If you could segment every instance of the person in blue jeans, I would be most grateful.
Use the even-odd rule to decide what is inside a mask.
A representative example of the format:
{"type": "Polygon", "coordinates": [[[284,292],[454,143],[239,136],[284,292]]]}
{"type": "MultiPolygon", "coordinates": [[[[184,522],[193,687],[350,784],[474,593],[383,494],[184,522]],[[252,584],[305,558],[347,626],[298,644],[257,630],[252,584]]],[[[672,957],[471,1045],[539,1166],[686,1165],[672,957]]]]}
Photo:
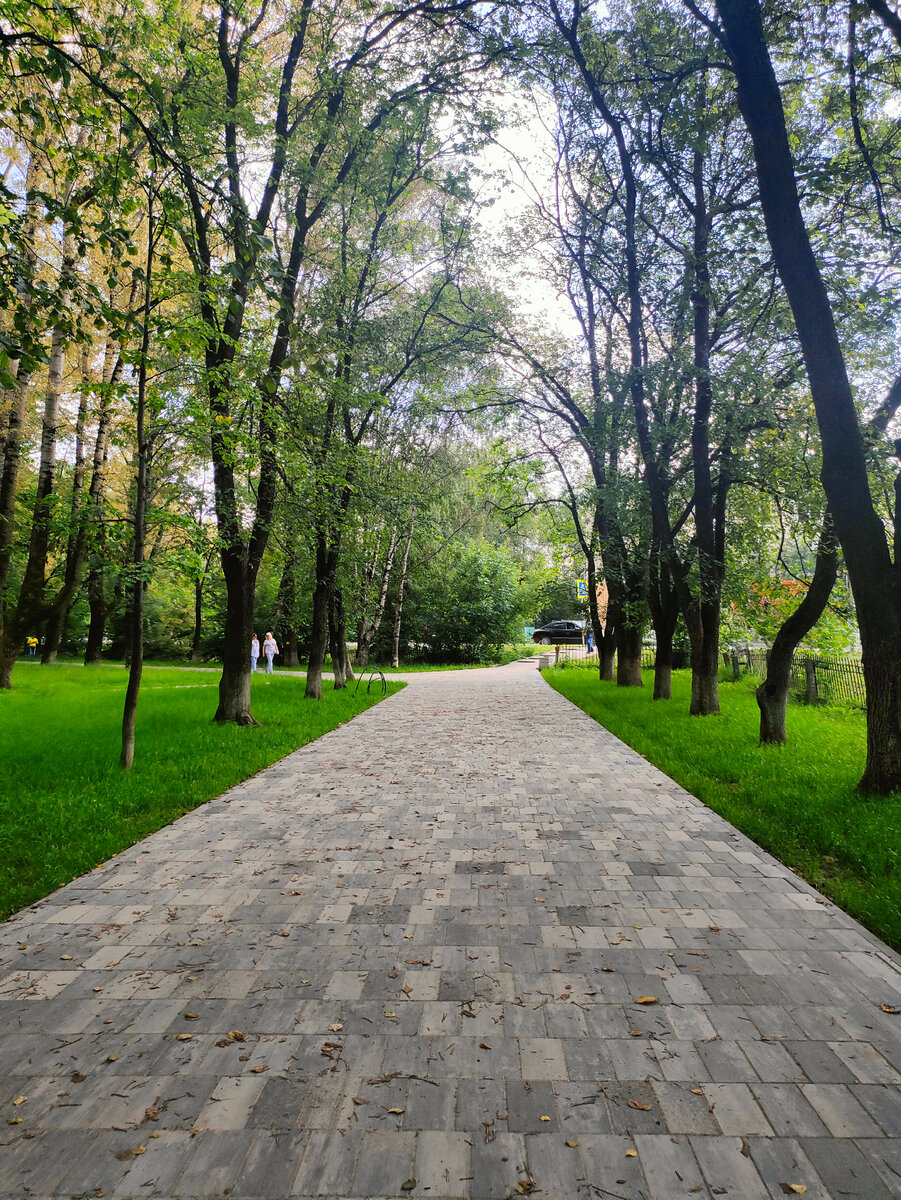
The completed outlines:
{"type": "Polygon", "coordinates": [[[593,638],[593,629],[589,628],[586,639],[586,645],[589,655],[593,650],[594,639],[593,638]]]}
{"type": "Polygon", "coordinates": [[[269,674],[273,673],[273,658],[278,652],[278,646],[271,632],[267,632],[263,645],[263,652],[266,659],[266,673],[269,674]]]}
{"type": "Polygon", "coordinates": [[[254,633],[252,638],[250,654],[251,658],[252,672],[256,673],[258,660],[260,655],[260,644],[257,635],[254,633]]]}

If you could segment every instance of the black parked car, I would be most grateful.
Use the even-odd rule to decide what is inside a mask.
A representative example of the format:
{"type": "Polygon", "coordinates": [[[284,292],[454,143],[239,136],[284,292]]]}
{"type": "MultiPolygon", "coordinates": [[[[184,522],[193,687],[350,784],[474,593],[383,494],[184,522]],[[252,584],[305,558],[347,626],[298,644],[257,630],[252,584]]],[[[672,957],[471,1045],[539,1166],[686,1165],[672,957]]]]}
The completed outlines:
{"type": "Polygon", "coordinates": [[[582,644],[584,639],[583,625],[579,621],[557,620],[550,622],[541,628],[533,630],[532,639],[534,643],[543,645],[582,644]]]}

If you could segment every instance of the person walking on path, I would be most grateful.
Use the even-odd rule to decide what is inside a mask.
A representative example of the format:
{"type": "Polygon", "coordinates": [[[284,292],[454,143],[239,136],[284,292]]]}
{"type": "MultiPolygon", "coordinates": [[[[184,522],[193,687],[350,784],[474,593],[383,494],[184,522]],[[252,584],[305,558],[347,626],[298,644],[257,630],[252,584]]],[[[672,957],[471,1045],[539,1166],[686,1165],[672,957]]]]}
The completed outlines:
{"type": "Polygon", "coordinates": [[[274,655],[278,653],[278,646],[271,632],[267,632],[263,645],[263,650],[266,660],[266,673],[269,674],[273,673],[273,661],[274,655]]]}
{"type": "Polygon", "coordinates": [[[31,636],[27,639],[28,657],[32,659],[36,658],[36,652],[39,642],[37,637],[31,636]]]}
{"type": "Polygon", "coordinates": [[[252,672],[256,673],[258,660],[260,655],[260,644],[257,635],[254,633],[252,638],[250,654],[251,658],[252,672]]]}

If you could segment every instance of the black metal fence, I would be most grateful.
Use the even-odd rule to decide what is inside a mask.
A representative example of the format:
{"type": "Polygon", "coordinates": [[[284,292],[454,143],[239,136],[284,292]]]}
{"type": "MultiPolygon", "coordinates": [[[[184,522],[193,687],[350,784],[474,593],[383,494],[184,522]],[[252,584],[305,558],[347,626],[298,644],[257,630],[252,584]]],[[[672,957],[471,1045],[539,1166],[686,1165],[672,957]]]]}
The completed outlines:
{"type": "MultiPolygon", "coordinates": [[[[793,656],[791,672],[792,688],[810,702],[847,702],[865,707],[866,695],[862,663],[849,655],[827,655],[801,651],[793,656]]],[[[767,670],[767,651],[759,648],[741,648],[724,654],[728,666],[734,654],[740,663],[755,677],[764,678],[767,670]]]]}
{"type": "MultiPolygon", "coordinates": [[[[791,674],[792,689],[809,702],[847,702],[865,707],[866,697],[863,672],[861,662],[849,655],[832,655],[797,652],[793,658],[791,674]]],[[[759,647],[742,647],[723,651],[724,666],[738,673],[744,672],[761,679],[765,678],[767,667],[767,650],[759,647]]],[[[596,650],[590,653],[582,646],[560,646],[558,654],[555,648],[548,650],[549,666],[556,662],[577,662],[598,667],[598,655],[596,650]]],[[[640,661],[643,668],[654,668],[656,658],[654,645],[644,645],[640,661]]]]}

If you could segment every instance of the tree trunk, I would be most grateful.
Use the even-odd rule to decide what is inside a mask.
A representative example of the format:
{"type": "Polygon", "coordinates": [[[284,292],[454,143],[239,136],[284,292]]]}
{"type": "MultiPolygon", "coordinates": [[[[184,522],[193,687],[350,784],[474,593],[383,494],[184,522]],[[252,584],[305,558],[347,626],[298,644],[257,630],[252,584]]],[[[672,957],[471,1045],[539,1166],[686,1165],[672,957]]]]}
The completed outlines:
{"type": "Polygon", "coordinates": [[[399,668],[399,650],[405,589],[408,576],[409,555],[413,536],[416,511],[414,507],[411,513],[410,525],[405,542],[398,582],[398,589],[394,612],[392,639],[392,655],[391,664],[394,669],[399,668]]]}
{"type": "Polygon", "coordinates": [[[787,741],[786,714],[793,656],[798,644],[815,625],[824,611],[837,577],[838,565],[838,550],[831,518],[828,509],[824,517],[818,546],[814,573],[806,594],[797,608],[783,623],[776,635],[768,659],[766,678],[755,691],[760,711],[760,742],[764,744],[782,744],[787,741]]]}
{"type": "Polygon", "coordinates": [[[202,602],[204,583],[204,578],[200,577],[195,580],[195,592],[194,621],[190,662],[194,664],[200,663],[200,650],[202,634],[202,602]]]}
{"type": "Polygon", "coordinates": [[[153,195],[148,191],[148,239],[144,277],[144,299],[141,342],[137,384],[136,430],[137,450],[137,472],[133,532],[130,628],[131,626],[129,676],[123,712],[120,766],[126,770],[132,767],[134,758],[136,717],[143,667],[144,641],[144,620],[146,515],[149,486],[149,449],[146,428],[146,401],[147,361],[149,349],[154,235],[153,195]]]}
{"type": "MultiPolygon", "coordinates": [[[[42,423],[40,456],[27,559],[16,605],[11,614],[6,612],[0,640],[16,648],[27,632],[45,621],[51,610],[45,600],[46,578],[52,523],[52,504],[56,473],[56,450],[68,333],[62,322],[57,322],[52,332],[42,423]]],[[[63,310],[67,307],[73,283],[75,239],[68,229],[63,235],[60,280],[60,303],[63,310]]],[[[1,686],[11,687],[11,666],[9,672],[2,672],[7,682],[1,686]]],[[[6,458],[10,451],[10,436],[8,436],[6,458]]],[[[3,654],[4,661],[9,662],[9,654],[3,654]]]]}
{"type": "Polygon", "coordinates": [[[654,686],[653,699],[671,700],[672,689],[673,641],[679,614],[679,605],[677,593],[672,581],[671,571],[663,548],[658,544],[651,550],[649,600],[656,643],[654,686]]]}
{"type": "Polygon", "coordinates": [[[256,575],[248,572],[240,545],[231,544],[220,549],[226,581],[227,595],[222,662],[223,669],[219,685],[219,702],[214,718],[217,723],[233,723],[243,726],[258,724],[251,713],[251,677],[250,648],[253,632],[253,618],[256,575]]]}
{"type": "Polygon", "coordinates": [[[708,603],[694,603],[685,615],[691,646],[691,663],[692,677],[690,715],[715,715],[720,712],[718,687],[719,681],[719,628],[720,606],[718,598],[708,603]]]}
{"type": "Polygon", "coordinates": [[[805,362],[822,444],[822,481],[848,571],[858,615],[867,698],[867,760],[860,789],[885,794],[901,787],[901,598],[884,528],[872,502],[862,436],[832,309],[801,210],[780,91],[765,40],[758,0],[716,0],[738,86],[738,103],[753,142],[762,208],[775,263],[791,306],[805,362]]]}
{"type": "Polygon", "coordinates": [[[103,569],[100,565],[92,567],[89,573],[87,586],[90,616],[90,622],[84,658],[84,665],[94,665],[100,663],[108,611],[105,596],[103,569]]]}
{"type": "MultiPolygon", "coordinates": [[[[16,381],[12,396],[5,396],[1,412],[0,438],[3,452],[0,476],[0,636],[6,626],[6,611],[5,598],[12,556],[18,477],[21,460],[22,431],[26,413],[31,372],[18,361],[9,361],[8,372],[16,381]]],[[[37,274],[36,234],[41,207],[37,194],[42,172],[37,156],[32,154],[29,160],[25,181],[26,203],[22,229],[24,252],[29,274],[37,274]]],[[[0,637],[0,688],[10,689],[12,667],[2,649],[3,643],[0,637]]],[[[12,640],[6,651],[14,650],[12,663],[18,648],[12,640]]],[[[30,279],[23,280],[30,287],[30,279]]]]}
{"type": "Polygon", "coordinates": [[[85,445],[85,429],[90,394],[89,379],[89,349],[86,343],[82,348],[82,362],[81,369],[82,385],[75,431],[75,454],[70,505],[70,528],[67,543],[64,577],[64,592],[72,598],[66,602],[55,606],[46,623],[42,659],[42,664],[51,664],[55,662],[79,581],[83,564],[83,554],[79,553],[85,540],[82,511],[86,468],[85,445]]]}
{"type": "Polygon", "coordinates": [[[672,696],[672,636],[668,643],[663,644],[658,640],[655,654],[654,683],[653,700],[670,700],[672,696]]]}
{"type": "Polygon", "coordinates": [[[397,546],[397,528],[395,523],[392,530],[383,570],[375,612],[371,620],[361,618],[361,634],[358,638],[358,643],[355,662],[358,667],[365,667],[368,662],[371,645],[379,629],[385,610],[391,573],[397,546]]]}
{"type": "MultiPolygon", "coordinates": [[[[343,596],[340,588],[334,586],[331,590],[329,613],[329,639],[333,670],[334,691],[347,687],[349,659],[346,640],[346,621],[343,605],[343,596]]],[[[349,679],[353,679],[352,667],[349,679]]]]}
{"type": "Polygon", "coordinates": [[[612,682],[615,678],[616,653],[621,622],[619,606],[609,589],[610,585],[608,580],[608,604],[605,622],[600,636],[597,640],[597,646],[599,657],[599,677],[601,681],[612,682]]]}
{"type": "Polygon", "coordinates": [[[619,687],[643,687],[641,668],[642,636],[644,630],[639,626],[620,626],[617,642],[617,667],[616,682],[619,687]]]}
{"type": "Polygon", "coordinates": [[[313,595],[313,609],[311,633],[311,647],[307,670],[305,697],[317,699],[322,699],[322,671],[328,644],[329,628],[328,613],[329,603],[327,575],[323,569],[321,575],[317,570],[317,580],[313,595]]]}

